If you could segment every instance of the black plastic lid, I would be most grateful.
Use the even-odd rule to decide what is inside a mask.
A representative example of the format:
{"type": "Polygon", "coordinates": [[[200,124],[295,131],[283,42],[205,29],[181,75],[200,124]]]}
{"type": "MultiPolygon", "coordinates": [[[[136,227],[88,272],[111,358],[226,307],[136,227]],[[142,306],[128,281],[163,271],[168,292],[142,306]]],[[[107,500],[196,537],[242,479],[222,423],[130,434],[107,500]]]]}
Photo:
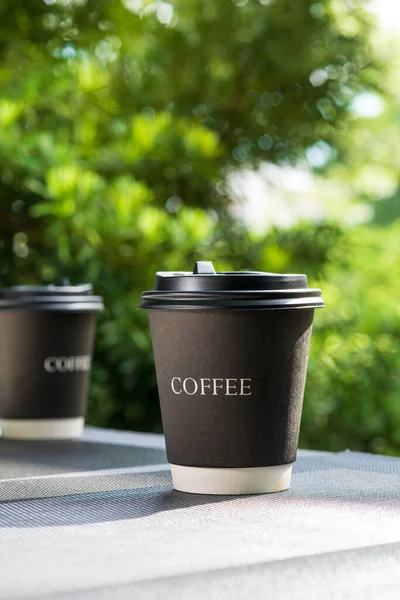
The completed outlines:
{"type": "Polygon", "coordinates": [[[160,272],[156,273],[155,290],[143,292],[140,308],[147,309],[215,309],[221,308],[262,309],[313,308],[324,307],[324,302],[321,296],[321,290],[308,287],[307,277],[303,274],[280,274],[254,271],[242,272],[220,272],[216,273],[211,262],[197,262],[192,272],[160,272]]]}
{"type": "Polygon", "coordinates": [[[68,280],[64,279],[54,285],[40,286],[17,286],[4,288],[0,288],[0,310],[22,309],[31,310],[89,312],[93,312],[103,310],[103,302],[101,297],[93,295],[92,284],[87,284],[71,285],[68,280]]]}

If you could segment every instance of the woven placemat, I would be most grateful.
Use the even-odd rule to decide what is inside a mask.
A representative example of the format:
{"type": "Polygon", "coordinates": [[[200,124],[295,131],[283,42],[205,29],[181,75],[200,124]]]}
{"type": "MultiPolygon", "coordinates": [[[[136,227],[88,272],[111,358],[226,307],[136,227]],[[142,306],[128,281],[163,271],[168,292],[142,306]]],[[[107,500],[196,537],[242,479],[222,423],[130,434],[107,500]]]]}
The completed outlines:
{"type": "Polygon", "coordinates": [[[126,433],[121,436],[113,436],[113,432],[104,432],[88,427],[82,440],[68,441],[38,441],[0,440],[0,502],[33,498],[42,498],[55,496],[124,489],[130,489],[133,485],[133,474],[138,473],[152,472],[159,469],[167,469],[167,461],[162,436],[126,433]]]}

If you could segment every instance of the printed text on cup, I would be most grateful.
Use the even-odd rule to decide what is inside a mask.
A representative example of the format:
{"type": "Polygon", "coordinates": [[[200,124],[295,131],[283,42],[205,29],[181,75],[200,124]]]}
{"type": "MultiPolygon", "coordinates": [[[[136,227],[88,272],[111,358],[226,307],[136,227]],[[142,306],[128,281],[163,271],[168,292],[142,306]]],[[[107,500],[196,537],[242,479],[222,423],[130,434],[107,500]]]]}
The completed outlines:
{"type": "Polygon", "coordinates": [[[59,373],[82,371],[89,371],[91,366],[91,355],[84,355],[82,356],[62,356],[58,357],[54,356],[47,357],[44,361],[44,368],[48,373],[52,373],[61,372],[59,373]]]}
{"type": "Polygon", "coordinates": [[[171,387],[174,394],[178,395],[182,393],[191,396],[196,394],[204,396],[209,395],[217,396],[221,395],[226,396],[251,396],[251,378],[240,378],[242,379],[228,378],[185,378],[175,377],[171,379],[171,387]]]}

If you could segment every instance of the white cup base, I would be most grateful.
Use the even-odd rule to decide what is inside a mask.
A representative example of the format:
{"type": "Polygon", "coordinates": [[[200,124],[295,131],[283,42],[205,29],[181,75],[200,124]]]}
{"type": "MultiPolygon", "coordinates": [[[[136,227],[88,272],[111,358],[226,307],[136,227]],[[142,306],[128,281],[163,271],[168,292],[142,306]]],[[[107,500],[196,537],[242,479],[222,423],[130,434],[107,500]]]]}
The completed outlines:
{"type": "Polygon", "coordinates": [[[76,417],[72,418],[48,419],[0,419],[0,437],[10,439],[29,439],[33,440],[68,439],[75,439],[82,436],[84,425],[84,417],[76,417]]]}
{"type": "Polygon", "coordinates": [[[200,494],[225,495],[259,494],[277,492],[287,490],[290,486],[292,470],[292,464],[265,467],[247,468],[213,468],[191,467],[171,464],[171,470],[173,486],[177,491],[200,494]]]}

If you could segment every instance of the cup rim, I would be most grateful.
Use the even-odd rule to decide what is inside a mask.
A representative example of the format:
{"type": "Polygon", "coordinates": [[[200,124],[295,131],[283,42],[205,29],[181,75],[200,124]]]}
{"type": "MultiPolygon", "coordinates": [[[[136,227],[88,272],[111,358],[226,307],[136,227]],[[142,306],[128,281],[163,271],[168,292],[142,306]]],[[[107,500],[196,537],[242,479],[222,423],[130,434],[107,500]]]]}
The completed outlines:
{"type": "Polygon", "coordinates": [[[147,310],[156,309],[180,310],[185,309],[289,309],[322,308],[325,304],[321,296],[321,290],[317,288],[301,288],[297,289],[269,290],[253,290],[191,291],[172,291],[166,290],[146,291],[141,294],[141,302],[139,308],[147,310]]]}

